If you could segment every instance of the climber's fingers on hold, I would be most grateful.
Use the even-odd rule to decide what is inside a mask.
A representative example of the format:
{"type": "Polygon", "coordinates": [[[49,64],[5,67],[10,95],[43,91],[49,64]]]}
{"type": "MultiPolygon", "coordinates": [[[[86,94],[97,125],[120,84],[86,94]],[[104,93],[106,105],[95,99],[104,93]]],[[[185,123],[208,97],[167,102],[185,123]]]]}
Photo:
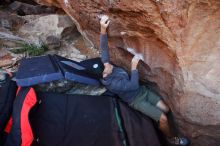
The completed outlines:
{"type": "Polygon", "coordinates": [[[101,23],[102,24],[106,24],[109,19],[110,18],[106,15],[103,15],[101,18],[100,24],[101,23]]]}
{"type": "Polygon", "coordinates": [[[108,20],[106,24],[108,26],[110,22],[110,20],[108,20]]]}

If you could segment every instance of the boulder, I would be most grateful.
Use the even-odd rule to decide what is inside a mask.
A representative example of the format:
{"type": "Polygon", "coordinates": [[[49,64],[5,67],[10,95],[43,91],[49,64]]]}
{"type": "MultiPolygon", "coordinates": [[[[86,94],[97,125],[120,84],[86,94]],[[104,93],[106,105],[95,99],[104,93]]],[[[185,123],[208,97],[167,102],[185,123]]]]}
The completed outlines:
{"type": "Polygon", "coordinates": [[[57,0],[43,0],[45,1],[39,0],[35,0],[37,3],[42,4],[49,6],[53,6],[60,7],[59,1],[57,0]]]}
{"type": "Polygon", "coordinates": [[[127,52],[127,48],[134,48],[138,51],[144,54],[144,61],[139,67],[141,80],[146,81],[154,86],[171,108],[176,119],[180,132],[190,138],[193,146],[215,146],[220,145],[220,82],[219,78],[220,74],[220,10],[220,0],[146,0],[142,1],[126,0],[98,0],[88,1],[66,0],[35,0],[40,3],[57,6],[63,8],[66,13],[70,16],[80,32],[91,44],[98,48],[99,44],[99,21],[96,16],[101,13],[109,14],[111,22],[109,29],[109,41],[111,61],[129,70],[132,55],[127,52]]]}
{"type": "Polygon", "coordinates": [[[55,13],[56,11],[57,10],[53,7],[49,7],[38,5],[33,5],[25,3],[19,2],[20,1],[15,1],[8,6],[11,10],[15,11],[18,15],[24,16],[25,15],[31,15],[44,14],[55,13]]]}
{"type": "Polygon", "coordinates": [[[10,53],[6,50],[1,48],[0,51],[0,68],[5,67],[11,66],[14,62],[13,62],[12,58],[13,58],[10,53]]]}
{"type": "Polygon", "coordinates": [[[48,43],[46,42],[52,40],[47,40],[49,36],[53,36],[57,40],[59,40],[66,36],[62,34],[64,32],[67,34],[66,30],[72,30],[70,31],[74,30],[69,28],[75,28],[75,26],[74,24],[69,17],[70,16],[65,15],[55,14],[51,14],[47,15],[30,15],[22,17],[26,20],[26,23],[20,28],[18,32],[19,36],[20,36],[33,42],[36,44],[48,43]]]}
{"type": "Polygon", "coordinates": [[[61,42],[60,39],[55,36],[48,36],[46,39],[45,44],[47,47],[47,48],[51,50],[59,48],[61,46],[61,42]]]}
{"type": "Polygon", "coordinates": [[[25,20],[18,16],[7,11],[0,11],[0,28],[3,28],[9,30],[14,30],[12,31],[19,29],[25,22],[25,20]]]}
{"type": "Polygon", "coordinates": [[[47,92],[65,93],[66,92],[70,90],[74,87],[74,83],[70,81],[66,80],[63,79],[63,80],[54,81],[49,83],[47,83],[36,85],[36,91],[47,92]]]}

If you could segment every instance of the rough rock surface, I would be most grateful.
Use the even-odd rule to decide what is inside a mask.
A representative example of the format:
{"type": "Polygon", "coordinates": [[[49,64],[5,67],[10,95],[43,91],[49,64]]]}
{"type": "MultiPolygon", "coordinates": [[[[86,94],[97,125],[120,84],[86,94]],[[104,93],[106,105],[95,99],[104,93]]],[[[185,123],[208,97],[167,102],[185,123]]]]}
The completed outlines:
{"type": "Polygon", "coordinates": [[[20,1],[16,1],[12,3],[9,6],[10,9],[17,13],[17,14],[22,16],[27,15],[45,14],[48,13],[48,14],[51,13],[55,13],[56,11],[56,9],[52,7],[47,7],[39,5],[33,5],[25,3],[19,2],[20,1]]]}
{"type": "Polygon", "coordinates": [[[109,30],[111,57],[113,62],[128,69],[131,55],[125,51],[127,47],[135,48],[144,54],[145,58],[145,63],[140,66],[142,80],[147,80],[153,83],[163,97],[170,106],[175,115],[181,132],[191,138],[193,146],[215,146],[220,145],[220,63],[220,0],[136,0],[79,0],[35,0],[38,2],[57,6],[63,8],[72,18],[83,36],[88,39],[92,44],[98,48],[99,36],[99,23],[97,17],[97,13],[104,12],[110,16],[111,22],[109,30]]]}
{"type": "MultiPolygon", "coordinates": [[[[12,31],[20,28],[25,22],[22,18],[14,14],[8,13],[10,12],[0,11],[0,28],[3,29],[7,29],[12,31]]],[[[2,29],[1,32],[3,31],[2,29]]]]}
{"type": "Polygon", "coordinates": [[[58,38],[58,39],[62,39],[62,33],[67,29],[71,28],[75,28],[75,26],[71,20],[67,15],[51,14],[49,15],[42,16],[40,15],[29,15],[22,17],[26,20],[26,24],[23,25],[19,30],[18,34],[23,38],[25,38],[36,44],[40,44],[44,42],[45,42],[47,37],[52,35],[58,38]]]}
{"type": "MultiPolygon", "coordinates": [[[[66,80],[57,80],[59,81],[55,81],[48,83],[40,84],[35,86],[36,91],[47,92],[63,93],[70,94],[75,94],[92,95],[99,95],[103,94],[106,90],[103,86],[100,86],[88,85],[75,82],[66,80]]],[[[0,79],[1,81],[1,76],[0,79]]]]}
{"type": "Polygon", "coordinates": [[[46,39],[45,44],[48,48],[49,49],[51,50],[59,48],[61,46],[61,42],[60,39],[55,36],[51,35],[52,36],[48,36],[46,39]]]}

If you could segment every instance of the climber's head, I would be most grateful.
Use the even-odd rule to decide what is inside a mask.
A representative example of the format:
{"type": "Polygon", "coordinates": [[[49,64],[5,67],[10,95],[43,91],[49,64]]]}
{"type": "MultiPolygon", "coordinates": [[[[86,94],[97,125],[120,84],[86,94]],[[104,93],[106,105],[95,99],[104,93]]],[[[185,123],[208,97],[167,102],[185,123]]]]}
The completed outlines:
{"type": "Polygon", "coordinates": [[[112,73],[113,69],[113,65],[109,63],[104,63],[104,69],[103,74],[103,78],[105,78],[112,73]]]}

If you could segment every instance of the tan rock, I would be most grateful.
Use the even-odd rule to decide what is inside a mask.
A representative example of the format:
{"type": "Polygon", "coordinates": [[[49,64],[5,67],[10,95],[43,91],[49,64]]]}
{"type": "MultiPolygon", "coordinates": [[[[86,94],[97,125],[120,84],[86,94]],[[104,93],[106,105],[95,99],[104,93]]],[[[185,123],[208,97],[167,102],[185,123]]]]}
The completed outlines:
{"type": "Polygon", "coordinates": [[[10,30],[13,30],[14,31],[18,29],[25,23],[24,19],[21,18],[21,17],[14,14],[12,14],[6,11],[0,11],[0,26],[1,30],[3,28],[10,30]]]}
{"type": "Polygon", "coordinates": [[[53,36],[58,38],[59,39],[66,36],[63,36],[62,33],[68,28],[75,27],[74,23],[73,23],[69,17],[70,16],[65,15],[53,14],[52,14],[44,16],[40,15],[26,16],[22,17],[26,20],[27,20],[27,23],[22,26],[19,30],[19,34],[20,36],[29,40],[32,42],[35,42],[36,44],[40,44],[46,41],[46,38],[49,36],[53,36]]]}
{"type": "Polygon", "coordinates": [[[7,54],[1,52],[0,55],[0,67],[2,67],[11,66],[13,63],[12,56],[11,55],[7,53],[7,54]]]}
{"type": "Polygon", "coordinates": [[[61,42],[60,39],[54,36],[49,36],[45,39],[47,40],[43,43],[49,48],[47,49],[51,49],[50,50],[59,48],[61,46],[61,42]]]}
{"type": "Polygon", "coordinates": [[[31,15],[44,14],[55,13],[56,11],[56,9],[52,7],[47,7],[39,5],[35,5],[29,4],[24,1],[24,2],[15,1],[8,6],[8,7],[19,15],[22,16],[27,15],[31,15]]]}

